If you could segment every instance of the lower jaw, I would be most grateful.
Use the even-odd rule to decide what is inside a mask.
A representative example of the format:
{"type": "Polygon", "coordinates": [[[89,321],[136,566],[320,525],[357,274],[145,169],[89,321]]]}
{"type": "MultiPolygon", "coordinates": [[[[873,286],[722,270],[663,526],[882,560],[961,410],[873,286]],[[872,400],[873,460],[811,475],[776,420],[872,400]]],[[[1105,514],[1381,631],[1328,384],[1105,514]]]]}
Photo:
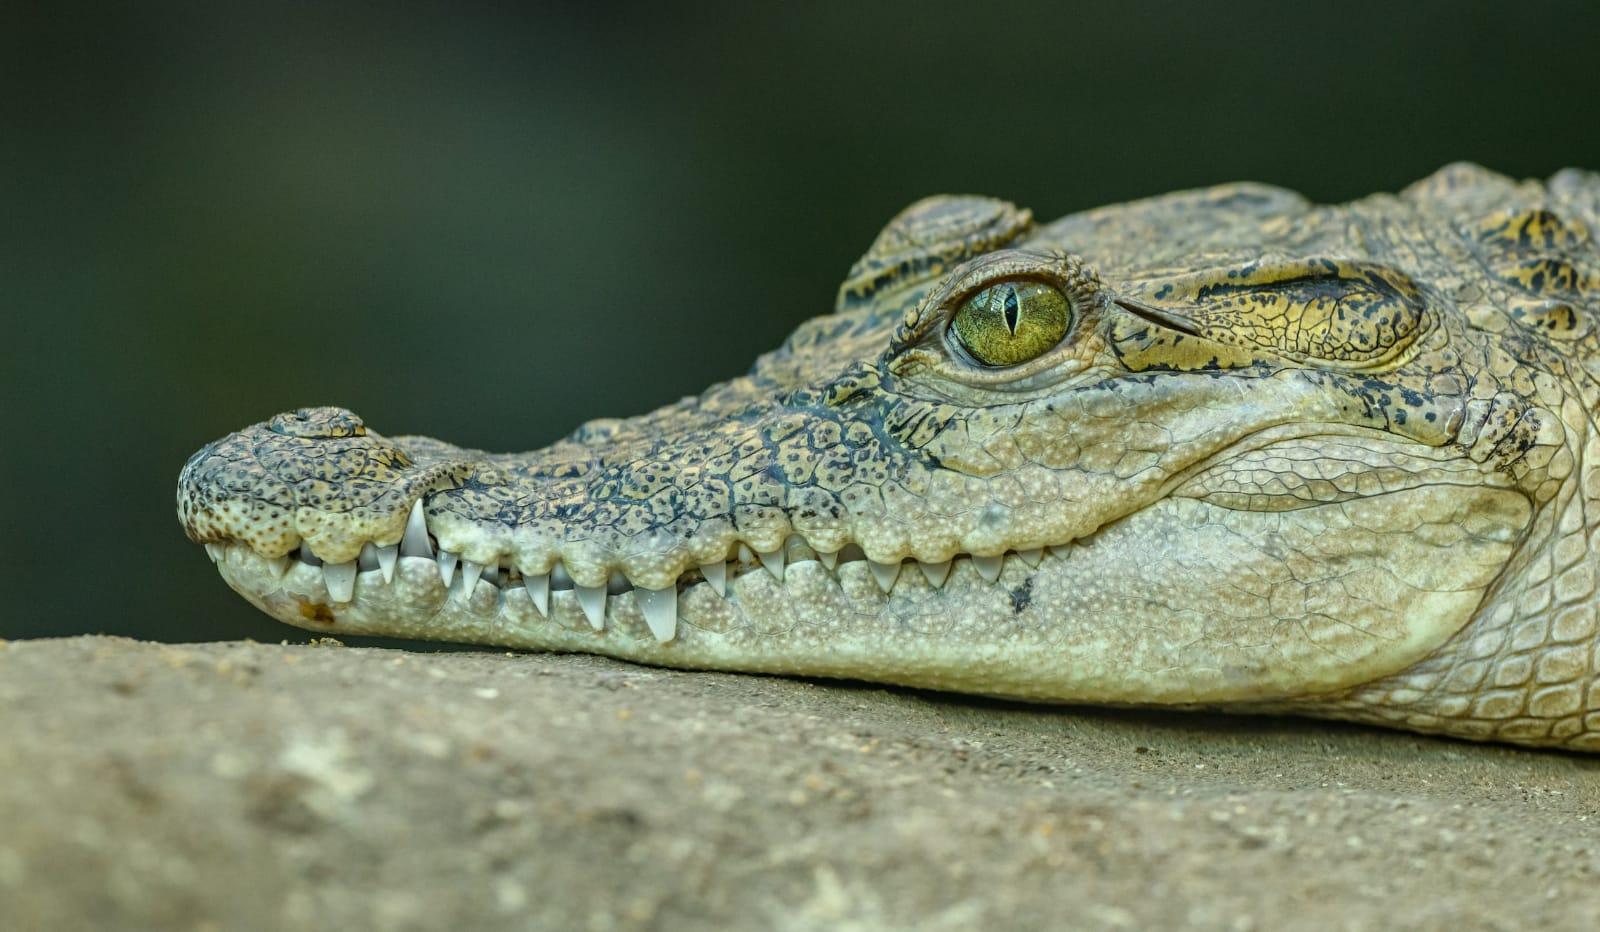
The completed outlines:
{"type": "Polygon", "coordinates": [[[1354,686],[1405,668],[1435,650],[1471,618],[1485,590],[1507,558],[1527,513],[1514,493],[1421,488],[1350,503],[1269,514],[1238,512],[1192,499],[1171,499],[1108,526],[1089,539],[1046,552],[1036,567],[1010,556],[996,581],[984,578],[970,560],[958,559],[937,589],[906,567],[886,594],[866,562],[841,563],[832,571],[813,559],[791,563],[780,580],[760,570],[729,579],[726,598],[702,582],[678,591],[676,636],[663,643],[651,632],[633,591],[610,597],[602,630],[592,627],[573,591],[551,591],[547,616],[517,587],[444,585],[434,559],[401,557],[389,583],[377,569],[359,574],[353,600],[330,605],[320,569],[291,561],[286,568],[241,546],[229,546],[217,565],[230,586],[278,620],[329,635],[380,635],[532,649],[595,653],[664,666],[839,677],[1034,700],[1160,704],[1248,702],[1289,698],[1354,686]]]}
{"type": "Polygon", "coordinates": [[[523,586],[479,583],[467,589],[459,572],[446,586],[434,558],[399,557],[391,581],[379,569],[359,572],[350,602],[331,602],[320,568],[298,561],[265,559],[244,546],[230,545],[216,562],[226,583],[262,611],[285,623],[327,635],[366,635],[487,645],[525,649],[593,653],[667,666],[883,680],[955,689],[977,685],[938,675],[877,676],[904,665],[916,671],[972,659],[957,642],[945,643],[954,656],[948,661],[914,648],[915,643],[938,644],[938,629],[951,626],[936,607],[947,598],[963,602],[979,592],[1012,606],[1012,593],[1030,584],[1037,563],[1066,559],[1046,551],[1028,561],[1014,554],[1006,556],[997,579],[989,580],[967,557],[956,558],[941,585],[933,586],[908,560],[885,593],[883,580],[866,560],[843,561],[831,568],[814,559],[788,563],[781,580],[756,565],[726,580],[726,596],[704,582],[679,586],[676,635],[664,643],[649,626],[635,589],[608,596],[602,627],[593,626],[574,589],[550,590],[546,612],[538,609],[523,586]],[[907,605],[922,605],[922,614],[906,613],[907,605]]]}

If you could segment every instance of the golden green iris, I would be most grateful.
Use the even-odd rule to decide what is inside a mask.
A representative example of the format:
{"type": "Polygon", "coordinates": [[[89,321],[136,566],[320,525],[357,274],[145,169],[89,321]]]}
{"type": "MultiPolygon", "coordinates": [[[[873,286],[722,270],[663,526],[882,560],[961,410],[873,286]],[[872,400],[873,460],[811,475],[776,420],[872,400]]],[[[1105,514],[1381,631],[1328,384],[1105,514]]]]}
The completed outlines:
{"type": "Polygon", "coordinates": [[[1035,358],[1057,345],[1066,334],[1071,321],[1071,304],[1061,291],[1045,283],[1032,281],[1007,281],[994,284],[969,297],[955,313],[952,324],[956,337],[971,356],[985,366],[998,367],[1013,366],[1035,358]]]}

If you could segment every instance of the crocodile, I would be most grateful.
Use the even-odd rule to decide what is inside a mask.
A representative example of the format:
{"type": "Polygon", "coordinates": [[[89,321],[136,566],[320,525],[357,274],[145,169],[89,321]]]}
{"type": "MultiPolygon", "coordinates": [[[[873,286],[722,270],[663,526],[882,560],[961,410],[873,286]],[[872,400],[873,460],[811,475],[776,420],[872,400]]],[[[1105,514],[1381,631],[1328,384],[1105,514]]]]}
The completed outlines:
{"type": "Polygon", "coordinates": [[[1345,719],[1463,738],[1600,751],[1595,525],[1600,514],[1600,347],[1594,319],[1600,297],[1600,174],[1568,168],[1544,180],[1519,180],[1458,163],[1394,193],[1323,206],[1283,188],[1245,182],[1169,194],[1036,223],[1028,209],[978,195],[928,197],[893,217],[841,284],[833,311],[804,323],[745,374],[641,416],[593,421],[536,453],[492,454],[418,436],[382,436],[345,408],[315,406],[279,415],[205,446],[182,467],[176,502],[187,537],[205,546],[227,584],[272,617],[313,630],[594,653],[653,665],[843,678],[1041,702],[1220,709],[1345,719]]]}

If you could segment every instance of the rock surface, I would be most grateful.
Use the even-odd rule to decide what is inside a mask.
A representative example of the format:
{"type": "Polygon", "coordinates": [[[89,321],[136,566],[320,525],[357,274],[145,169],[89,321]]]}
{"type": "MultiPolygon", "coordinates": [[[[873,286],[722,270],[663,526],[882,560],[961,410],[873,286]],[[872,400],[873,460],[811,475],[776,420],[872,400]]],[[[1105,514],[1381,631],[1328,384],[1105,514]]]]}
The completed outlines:
{"type": "Polygon", "coordinates": [[[649,669],[588,657],[490,653],[417,654],[375,649],[235,643],[171,646],[104,638],[0,643],[0,929],[203,929],[1066,928],[1600,928],[1600,761],[1314,722],[1034,708],[878,688],[649,669]]]}

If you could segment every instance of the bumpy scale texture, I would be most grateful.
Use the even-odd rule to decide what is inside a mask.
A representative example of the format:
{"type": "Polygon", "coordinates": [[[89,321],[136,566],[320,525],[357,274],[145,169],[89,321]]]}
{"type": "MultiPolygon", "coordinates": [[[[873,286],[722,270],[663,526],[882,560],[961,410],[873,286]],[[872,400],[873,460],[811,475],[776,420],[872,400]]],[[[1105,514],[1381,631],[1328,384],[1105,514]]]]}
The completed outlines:
{"type": "Polygon", "coordinates": [[[1398,194],[1321,207],[1283,189],[1241,183],[1101,208],[1036,227],[1028,211],[985,197],[930,197],[896,217],[844,280],[834,312],[807,322],[743,376],[641,417],[591,422],[546,450],[492,455],[421,437],[382,437],[342,408],[305,409],[237,432],[198,451],[179,477],[179,518],[236,590],[275,617],[319,631],[384,634],[600,653],[664,665],[841,676],[1048,701],[1196,705],[1341,717],[1472,738],[1600,751],[1595,535],[1600,271],[1600,176],[1576,170],[1521,183],[1470,165],[1452,165],[1398,194]],[[1066,296],[1072,320],[1061,343],[1005,368],[978,364],[949,324],[963,300],[1003,281],[1030,281],[1066,296]]]}

